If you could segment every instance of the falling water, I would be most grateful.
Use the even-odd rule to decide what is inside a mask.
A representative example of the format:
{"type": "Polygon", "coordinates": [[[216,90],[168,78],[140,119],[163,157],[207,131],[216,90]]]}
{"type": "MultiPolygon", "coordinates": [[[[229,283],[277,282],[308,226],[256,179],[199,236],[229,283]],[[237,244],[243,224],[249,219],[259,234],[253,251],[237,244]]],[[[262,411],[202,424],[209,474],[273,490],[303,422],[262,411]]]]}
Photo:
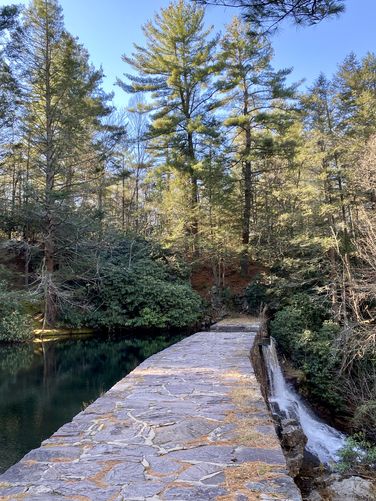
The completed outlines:
{"type": "Polygon", "coordinates": [[[345,435],[341,433],[334,428],[326,424],[316,416],[312,410],[307,406],[291,385],[287,384],[281,369],[278,358],[274,339],[272,337],[270,344],[263,346],[263,353],[267,369],[270,385],[270,394],[269,401],[277,405],[280,411],[288,417],[299,420],[301,426],[308,440],[306,445],[306,449],[315,456],[324,464],[329,464],[334,461],[338,460],[338,452],[345,444],[345,435]]]}

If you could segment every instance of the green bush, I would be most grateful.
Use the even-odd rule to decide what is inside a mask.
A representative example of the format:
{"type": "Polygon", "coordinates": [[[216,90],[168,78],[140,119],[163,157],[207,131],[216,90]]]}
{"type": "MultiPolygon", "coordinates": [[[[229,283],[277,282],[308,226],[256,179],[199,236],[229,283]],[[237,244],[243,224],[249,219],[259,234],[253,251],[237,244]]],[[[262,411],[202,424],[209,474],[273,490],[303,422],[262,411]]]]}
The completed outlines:
{"type": "Polygon", "coordinates": [[[160,250],[155,250],[148,242],[138,241],[124,241],[108,255],[103,255],[100,273],[101,277],[94,287],[86,287],[86,291],[81,291],[81,295],[86,296],[87,310],[73,309],[65,309],[62,318],[64,324],[76,327],[84,325],[96,328],[118,329],[131,327],[150,328],[182,328],[194,325],[199,319],[202,313],[202,301],[198,294],[194,292],[188,283],[181,274],[179,267],[169,261],[168,257],[160,250]]]}
{"type": "Polygon", "coordinates": [[[129,327],[156,328],[180,328],[192,325],[198,320],[202,307],[200,298],[187,284],[170,282],[152,274],[152,270],[144,268],[118,274],[116,279],[104,280],[96,298],[100,305],[89,317],[89,323],[98,327],[116,328],[129,327]]]}
{"type": "Polygon", "coordinates": [[[319,298],[306,293],[298,293],[290,297],[286,300],[287,304],[300,311],[306,323],[307,327],[312,330],[316,330],[320,329],[324,321],[330,318],[328,307],[324,301],[319,298]]]}
{"type": "Polygon", "coordinates": [[[13,342],[21,342],[31,340],[33,337],[33,333],[31,325],[31,320],[28,316],[24,314],[19,311],[13,311],[11,314],[3,318],[0,323],[0,341],[13,342]]]}
{"type": "Polygon", "coordinates": [[[339,362],[337,354],[333,347],[340,328],[338,324],[325,320],[326,312],[322,306],[314,303],[303,294],[292,298],[289,305],[277,312],[270,325],[271,335],[276,339],[284,353],[289,356],[296,368],[303,370],[306,376],[301,390],[314,397],[318,401],[327,403],[333,408],[339,409],[343,405],[339,372],[339,362]]]}
{"type": "Polygon", "coordinates": [[[313,332],[311,337],[304,342],[301,342],[301,349],[304,350],[305,359],[301,366],[306,375],[306,386],[308,391],[316,400],[326,402],[334,409],[338,410],[342,408],[344,404],[341,389],[343,385],[341,383],[341,377],[339,374],[339,360],[336,352],[333,347],[335,339],[339,331],[339,325],[326,320],[318,332],[313,332]]]}
{"type": "Polygon", "coordinates": [[[270,325],[271,334],[277,341],[284,352],[288,353],[292,359],[299,358],[300,350],[297,349],[298,335],[306,330],[307,326],[307,323],[303,313],[295,307],[291,306],[288,306],[277,312],[270,325]]]}
{"type": "Polygon", "coordinates": [[[267,294],[267,286],[263,282],[262,277],[257,276],[253,282],[248,286],[245,292],[245,297],[247,302],[248,308],[249,313],[256,315],[259,314],[261,307],[266,304],[268,299],[267,294]]]}
{"type": "Polygon", "coordinates": [[[357,433],[347,439],[346,444],[339,452],[339,457],[340,459],[335,468],[341,473],[346,474],[353,474],[364,475],[371,474],[374,478],[375,474],[376,462],[376,445],[367,440],[363,433],[357,433]]]}
{"type": "Polygon", "coordinates": [[[33,334],[31,324],[31,317],[25,313],[24,308],[23,301],[25,298],[21,292],[9,291],[4,282],[0,282],[0,342],[21,342],[29,340],[33,338],[33,334]]]}

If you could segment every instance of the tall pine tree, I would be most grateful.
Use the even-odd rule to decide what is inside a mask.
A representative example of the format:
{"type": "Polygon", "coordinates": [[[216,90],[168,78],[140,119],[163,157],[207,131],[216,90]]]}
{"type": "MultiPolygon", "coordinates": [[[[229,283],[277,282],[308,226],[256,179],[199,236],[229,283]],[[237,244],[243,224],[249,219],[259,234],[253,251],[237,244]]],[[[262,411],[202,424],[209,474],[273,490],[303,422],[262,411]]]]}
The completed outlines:
{"type": "Polygon", "coordinates": [[[213,96],[214,91],[210,83],[217,66],[212,57],[218,38],[209,38],[212,30],[204,28],[204,10],[182,0],[172,3],[155,16],[154,20],[147,23],[143,28],[146,40],[146,47],[135,45],[135,52],[130,56],[124,55],[122,59],[137,71],[137,75],[127,75],[127,83],[118,81],[122,88],[130,93],[145,92],[152,94],[149,108],[152,113],[151,136],[157,139],[157,147],[165,155],[169,150],[169,157],[176,169],[189,179],[190,188],[189,199],[190,215],[185,229],[191,240],[191,251],[197,255],[198,251],[198,242],[199,224],[197,211],[199,202],[199,177],[197,165],[200,161],[200,139],[206,135],[213,134],[210,113],[214,106],[213,96]]]}
{"type": "Polygon", "coordinates": [[[223,66],[223,71],[218,81],[219,88],[224,96],[223,102],[226,106],[228,115],[224,123],[233,130],[236,148],[236,161],[241,163],[242,179],[242,197],[243,201],[242,216],[242,243],[243,247],[242,268],[245,275],[248,271],[251,215],[255,190],[254,183],[255,175],[252,169],[252,161],[265,152],[270,147],[273,131],[282,127],[289,117],[286,99],[294,97],[294,87],[286,87],[285,80],[290,70],[275,71],[271,66],[272,50],[269,42],[264,36],[251,33],[249,24],[235,17],[227,29],[222,42],[222,50],[220,56],[223,66]],[[265,130],[270,141],[265,141],[265,130]]]}

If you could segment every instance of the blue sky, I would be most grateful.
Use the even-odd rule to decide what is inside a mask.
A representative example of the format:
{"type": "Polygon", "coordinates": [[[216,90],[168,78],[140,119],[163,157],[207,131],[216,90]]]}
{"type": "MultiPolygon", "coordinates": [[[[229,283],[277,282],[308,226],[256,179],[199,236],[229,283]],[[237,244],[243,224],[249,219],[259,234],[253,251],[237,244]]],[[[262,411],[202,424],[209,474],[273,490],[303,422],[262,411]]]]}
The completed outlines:
{"type": "MultiPolygon", "coordinates": [[[[273,44],[275,52],[274,63],[275,68],[294,67],[291,80],[298,81],[304,78],[309,86],[321,71],[330,76],[344,57],[352,51],[361,57],[369,51],[376,51],[376,32],[375,28],[376,16],[376,0],[347,0],[347,11],[338,18],[325,21],[314,27],[300,28],[287,24],[283,25],[278,34],[273,37],[273,44]]],[[[61,0],[67,28],[73,35],[77,36],[89,51],[91,59],[96,66],[102,65],[106,76],[104,87],[106,91],[115,91],[115,104],[119,106],[127,105],[128,96],[114,85],[117,76],[121,77],[127,70],[126,65],[121,60],[121,54],[131,54],[133,41],[142,45],[143,39],[141,27],[157,11],[168,4],[170,0],[61,0]]],[[[214,24],[217,31],[223,30],[223,25],[231,19],[235,9],[210,7],[207,11],[207,23],[214,24]]],[[[16,0],[0,0],[0,5],[18,2],[16,0]]]]}

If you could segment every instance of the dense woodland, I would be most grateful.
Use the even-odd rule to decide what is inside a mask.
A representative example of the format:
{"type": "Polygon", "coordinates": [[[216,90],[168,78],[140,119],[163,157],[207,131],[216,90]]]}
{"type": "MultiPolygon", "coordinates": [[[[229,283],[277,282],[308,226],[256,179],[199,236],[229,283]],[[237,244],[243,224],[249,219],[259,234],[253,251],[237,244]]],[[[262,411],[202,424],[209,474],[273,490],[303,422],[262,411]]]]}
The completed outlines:
{"type": "MultiPolygon", "coordinates": [[[[117,111],[101,88],[102,72],[92,66],[87,50],[64,27],[62,10],[56,0],[33,0],[27,8],[3,7],[1,11],[0,164],[1,304],[0,339],[10,341],[30,338],[33,325],[116,329],[128,327],[175,328],[191,326],[206,317],[237,307],[254,314],[267,305],[271,331],[299,371],[301,390],[335,413],[353,418],[350,425],[376,439],[376,353],[376,56],[371,52],[362,59],[350,53],[331,78],[321,74],[309,88],[293,83],[293,70],[273,67],[272,33],[276,23],[290,14],[288,1],[231,2],[242,7],[221,34],[205,22],[205,2],[175,0],[143,27],[146,43],[123,57],[125,75],[119,75],[118,85],[129,95],[129,107],[117,111]],[[191,272],[209,268],[214,284],[203,299],[190,286],[191,272]],[[241,293],[234,293],[225,281],[227,269],[237,270],[239,278],[250,285],[241,293]]],[[[341,11],[341,2],[297,2],[293,17],[298,24],[311,24],[341,11]]]]}

